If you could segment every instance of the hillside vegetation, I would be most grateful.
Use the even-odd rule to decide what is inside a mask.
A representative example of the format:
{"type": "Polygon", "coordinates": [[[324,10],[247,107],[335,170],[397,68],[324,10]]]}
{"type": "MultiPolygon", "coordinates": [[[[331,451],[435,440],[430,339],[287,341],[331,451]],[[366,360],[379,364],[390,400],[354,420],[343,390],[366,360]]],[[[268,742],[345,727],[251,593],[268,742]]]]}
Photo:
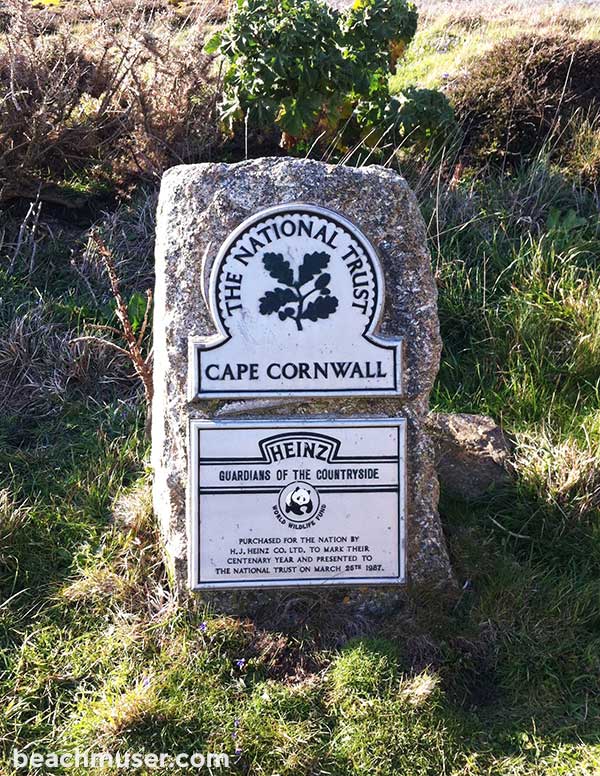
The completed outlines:
{"type": "MultiPolygon", "coordinates": [[[[416,191],[427,222],[445,350],[431,405],[440,411],[490,414],[516,438],[514,485],[476,504],[442,499],[440,509],[460,589],[458,597],[420,589],[393,611],[359,609],[338,594],[285,594],[279,607],[255,605],[247,618],[224,616],[200,599],[183,607],[174,600],[163,567],[151,507],[144,396],[122,338],[104,250],[115,268],[132,327],[145,357],[151,348],[151,330],[144,323],[153,276],[154,211],[160,174],[171,164],[283,153],[275,133],[256,127],[231,135],[224,130],[217,111],[222,89],[219,60],[201,51],[203,43],[223,22],[223,8],[191,3],[86,3],[9,0],[0,9],[0,678],[0,773],[12,774],[11,751],[228,752],[232,773],[322,776],[594,776],[600,772],[600,256],[598,92],[600,13],[594,4],[423,3],[418,31],[390,82],[392,94],[409,87],[442,89],[454,110],[459,130],[445,144],[409,150],[408,141],[376,148],[375,160],[402,169],[416,191]]],[[[316,147],[301,153],[343,162],[346,152],[316,147]]],[[[370,149],[353,159],[358,165],[375,161],[370,149]]]]}

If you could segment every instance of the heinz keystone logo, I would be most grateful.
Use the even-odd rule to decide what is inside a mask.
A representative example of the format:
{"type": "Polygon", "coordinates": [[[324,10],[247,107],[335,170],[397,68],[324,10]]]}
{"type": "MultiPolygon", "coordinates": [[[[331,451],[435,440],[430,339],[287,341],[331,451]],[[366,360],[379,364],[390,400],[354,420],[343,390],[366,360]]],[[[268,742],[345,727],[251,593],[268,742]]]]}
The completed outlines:
{"type": "Polygon", "coordinates": [[[325,435],[307,432],[300,433],[281,433],[259,441],[259,446],[264,462],[275,463],[291,458],[311,458],[315,460],[328,463],[334,461],[340,446],[339,440],[325,435]]]}
{"type": "Polygon", "coordinates": [[[230,234],[212,263],[209,288],[211,311],[220,334],[213,338],[190,339],[190,399],[235,396],[267,396],[371,394],[392,395],[401,393],[401,341],[382,338],[375,333],[384,302],[383,276],[375,250],[360,230],[341,215],[324,208],[301,203],[269,208],[249,218],[230,234]]]}

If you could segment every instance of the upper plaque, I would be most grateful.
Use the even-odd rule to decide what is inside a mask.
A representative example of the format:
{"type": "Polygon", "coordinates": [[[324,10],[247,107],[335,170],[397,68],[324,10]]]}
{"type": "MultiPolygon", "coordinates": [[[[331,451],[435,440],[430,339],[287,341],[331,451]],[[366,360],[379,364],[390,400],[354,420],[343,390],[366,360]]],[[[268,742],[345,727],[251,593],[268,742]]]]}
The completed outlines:
{"type": "Polygon", "coordinates": [[[374,332],[381,315],[384,297],[383,278],[376,252],[363,234],[349,221],[332,210],[300,203],[265,209],[243,222],[227,239],[217,255],[210,280],[210,305],[220,333],[210,338],[190,338],[191,379],[190,398],[345,395],[395,395],[401,393],[401,341],[377,337],[374,332]]]}

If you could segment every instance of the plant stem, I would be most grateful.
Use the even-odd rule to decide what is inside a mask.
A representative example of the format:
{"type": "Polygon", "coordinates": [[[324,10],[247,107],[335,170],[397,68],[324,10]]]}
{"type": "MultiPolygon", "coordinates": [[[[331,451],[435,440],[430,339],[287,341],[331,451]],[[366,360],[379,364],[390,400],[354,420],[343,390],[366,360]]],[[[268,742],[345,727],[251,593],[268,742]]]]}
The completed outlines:
{"type": "Polygon", "coordinates": [[[310,295],[319,290],[315,287],[310,291],[304,295],[301,294],[299,285],[296,285],[295,287],[298,294],[298,307],[296,316],[294,317],[298,330],[302,332],[303,328],[301,323],[301,319],[303,311],[304,302],[310,295]]]}
{"type": "Polygon", "coordinates": [[[294,318],[298,330],[301,331],[303,330],[301,319],[302,314],[303,310],[303,305],[304,299],[301,295],[298,302],[297,314],[294,318]]]}

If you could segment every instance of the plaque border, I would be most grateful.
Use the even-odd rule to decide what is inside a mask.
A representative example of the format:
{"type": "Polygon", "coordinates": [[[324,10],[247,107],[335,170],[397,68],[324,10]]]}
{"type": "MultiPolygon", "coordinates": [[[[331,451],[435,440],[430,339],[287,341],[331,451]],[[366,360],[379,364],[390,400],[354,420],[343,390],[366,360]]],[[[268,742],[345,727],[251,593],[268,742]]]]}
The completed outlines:
{"type": "Polygon", "coordinates": [[[189,335],[188,340],[188,401],[194,401],[227,398],[291,397],[295,396],[312,397],[341,397],[349,395],[360,396],[403,396],[403,373],[404,357],[403,337],[385,337],[375,333],[381,321],[385,302],[385,282],[379,258],[373,245],[363,232],[345,216],[327,207],[299,201],[264,208],[241,222],[227,237],[218,251],[210,273],[208,301],[210,313],[217,330],[217,334],[205,336],[189,335]],[[361,336],[369,342],[386,350],[393,350],[394,366],[393,387],[388,388],[306,389],[285,389],[241,390],[234,387],[229,391],[219,390],[201,390],[201,375],[200,362],[201,352],[216,349],[229,340],[231,336],[222,323],[217,309],[216,290],[221,263],[231,246],[245,230],[267,217],[300,209],[317,215],[322,214],[348,231],[361,243],[373,266],[376,297],[373,313],[361,336]]]}
{"type": "Polygon", "coordinates": [[[192,592],[207,590],[262,589],[319,587],[382,586],[392,586],[405,585],[407,581],[407,556],[406,533],[407,511],[407,419],[402,417],[380,418],[349,417],[345,418],[324,418],[272,420],[214,420],[191,418],[188,425],[188,482],[186,504],[188,551],[188,586],[192,592]],[[326,428],[391,427],[398,428],[398,576],[386,577],[327,578],[268,580],[258,582],[253,580],[201,582],[199,569],[200,557],[199,549],[201,517],[199,503],[200,433],[204,429],[265,429],[280,430],[288,428],[307,429],[317,427],[326,428]]]}

